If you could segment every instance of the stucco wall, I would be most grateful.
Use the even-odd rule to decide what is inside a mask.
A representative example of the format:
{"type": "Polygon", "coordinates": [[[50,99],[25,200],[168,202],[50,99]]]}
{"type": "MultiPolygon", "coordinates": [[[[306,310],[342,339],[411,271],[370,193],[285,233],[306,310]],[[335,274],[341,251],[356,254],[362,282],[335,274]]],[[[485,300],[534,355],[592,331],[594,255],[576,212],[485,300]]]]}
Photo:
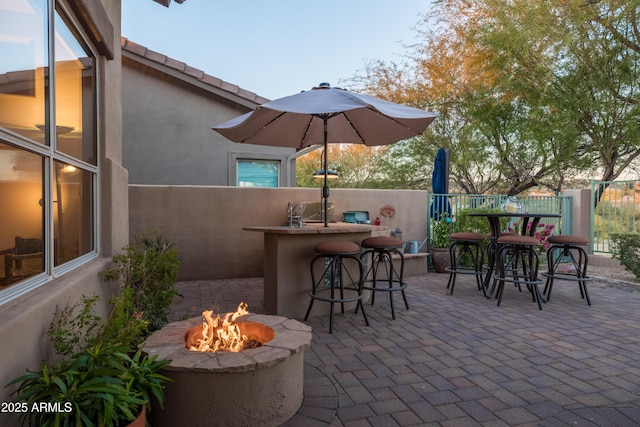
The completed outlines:
{"type": "MultiPolygon", "coordinates": [[[[215,125],[250,111],[256,104],[251,107],[240,105],[216,95],[202,83],[174,70],[171,76],[157,69],[125,56],[123,62],[123,164],[129,171],[130,183],[137,184],[206,185],[236,185],[235,167],[236,157],[266,159],[280,161],[280,180],[282,187],[295,180],[295,163],[287,160],[296,150],[289,148],[233,144],[210,128],[215,125]]],[[[156,65],[146,60],[149,65],[156,65]]]]}
{"type": "MultiPolygon", "coordinates": [[[[107,60],[103,55],[97,58],[101,72],[97,82],[100,115],[98,123],[100,179],[97,184],[99,189],[98,257],[87,263],[55,278],[45,278],[42,286],[0,307],[0,385],[0,401],[6,402],[11,400],[10,393],[13,389],[3,388],[9,381],[26,373],[26,369],[38,370],[42,360],[52,361],[52,349],[46,333],[57,305],[63,307],[69,302],[74,303],[83,295],[102,295],[102,303],[98,308],[99,315],[106,313],[108,300],[114,286],[99,282],[98,272],[105,269],[114,251],[119,249],[128,242],[128,203],[127,172],[121,165],[121,89],[120,82],[121,70],[119,54],[116,50],[115,59],[107,60]]],[[[96,31],[106,26],[114,40],[106,40],[105,44],[119,50],[120,24],[120,0],[103,0],[99,3],[84,3],[78,0],[69,1],[77,7],[90,6],[88,13],[101,12],[95,19],[102,25],[87,24],[87,32],[96,31]]],[[[19,425],[15,414],[0,413],[0,427],[19,425]]],[[[105,38],[105,34],[94,34],[95,39],[105,38]]]]}
{"type": "MultiPolygon", "coordinates": [[[[263,234],[258,232],[242,231],[243,227],[254,226],[278,225],[287,222],[287,204],[302,201],[320,201],[320,189],[300,188],[275,188],[269,189],[198,186],[152,186],[130,185],[130,237],[136,236],[152,228],[177,245],[182,263],[179,279],[184,280],[231,278],[236,277],[260,277],[263,272],[263,234]]],[[[394,218],[381,217],[382,225],[402,228],[404,240],[423,240],[426,236],[426,220],[428,200],[426,191],[400,190],[331,189],[330,199],[335,205],[336,219],[340,220],[344,211],[351,210],[369,211],[372,220],[379,215],[380,208],[388,204],[397,209],[394,218]]]]}
{"type": "MultiPolygon", "coordinates": [[[[204,186],[157,186],[129,185],[130,219],[130,238],[153,228],[178,246],[182,264],[179,280],[217,279],[240,277],[260,277],[263,273],[263,233],[241,230],[247,226],[262,226],[283,224],[287,219],[287,202],[295,204],[300,201],[320,201],[320,188],[279,188],[269,189],[204,186]]],[[[340,220],[345,210],[368,210],[372,219],[376,217],[381,207],[388,204],[394,206],[397,214],[392,218],[380,217],[383,225],[393,228],[401,227],[404,240],[424,240],[426,236],[428,207],[428,195],[427,191],[399,190],[331,189],[329,200],[335,204],[335,219],[340,220]]],[[[571,190],[566,194],[573,196],[572,219],[572,233],[589,238],[589,209],[588,190],[571,190]]],[[[618,261],[605,256],[590,256],[590,265],[619,265],[618,261]]]]}

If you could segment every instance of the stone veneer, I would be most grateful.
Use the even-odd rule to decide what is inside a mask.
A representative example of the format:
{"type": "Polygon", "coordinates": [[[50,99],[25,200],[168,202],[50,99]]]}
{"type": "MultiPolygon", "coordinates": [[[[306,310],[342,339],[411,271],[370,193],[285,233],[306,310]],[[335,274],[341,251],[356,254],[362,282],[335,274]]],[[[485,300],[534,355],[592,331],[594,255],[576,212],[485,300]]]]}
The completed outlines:
{"type": "Polygon", "coordinates": [[[311,327],[294,320],[279,316],[250,314],[238,320],[260,323],[273,329],[275,334],[273,339],[260,347],[236,353],[220,352],[194,352],[185,348],[185,334],[191,328],[202,323],[202,316],[170,324],[150,336],[143,345],[144,351],[150,355],[156,355],[160,358],[173,360],[162,373],[173,380],[165,389],[165,408],[153,407],[149,417],[152,426],[174,426],[178,425],[201,426],[221,425],[276,426],[287,420],[297,412],[303,400],[303,361],[304,349],[309,347],[311,339],[311,327]]]}

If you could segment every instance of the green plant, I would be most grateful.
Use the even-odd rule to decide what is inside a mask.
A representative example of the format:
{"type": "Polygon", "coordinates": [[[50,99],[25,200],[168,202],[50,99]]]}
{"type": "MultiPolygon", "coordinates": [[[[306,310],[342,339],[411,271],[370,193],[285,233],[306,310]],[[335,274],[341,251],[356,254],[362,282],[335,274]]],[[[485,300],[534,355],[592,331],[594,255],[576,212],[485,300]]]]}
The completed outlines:
{"type": "Polygon", "coordinates": [[[454,232],[457,227],[453,221],[450,215],[442,215],[440,219],[432,220],[431,225],[430,244],[430,248],[447,248],[449,245],[449,235],[454,232]]]}
{"type": "MultiPolygon", "coordinates": [[[[461,209],[456,212],[456,222],[458,225],[458,229],[462,231],[475,232],[485,236],[491,233],[489,222],[486,217],[478,216],[469,216],[470,213],[500,213],[501,209],[481,208],[469,208],[465,209],[461,209]]],[[[501,229],[505,230],[510,219],[506,218],[501,218],[500,221],[501,225],[501,229]]]]}
{"type": "Polygon", "coordinates": [[[618,259],[624,267],[633,273],[636,278],[640,280],[640,235],[634,233],[632,234],[613,234],[610,236],[613,255],[613,258],[618,259]]]}
{"type": "Polygon", "coordinates": [[[137,311],[134,302],[134,291],[130,288],[123,288],[119,295],[111,299],[110,304],[111,307],[108,318],[101,332],[100,340],[115,345],[124,345],[133,348],[137,348],[145,339],[148,335],[150,325],[150,321],[143,316],[141,312],[137,311]]]}
{"type": "Polygon", "coordinates": [[[63,309],[56,308],[53,319],[47,332],[52,342],[56,355],[64,360],[83,349],[100,343],[104,345],[115,346],[127,346],[135,349],[142,343],[147,335],[149,323],[134,311],[132,300],[132,290],[126,289],[110,300],[110,310],[105,321],[94,313],[95,305],[99,300],[99,296],[88,297],[83,295],[79,303],[68,305],[63,309]]]}
{"type": "Polygon", "coordinates": [[[94,307],[101,297],[97,296],[89,297],[82,295],[81,300],[73,305],[67,304],[61,311],[57,305],[53,319],[50,325],[47,333],[50,338],[57,355],[63,358],[67,358],[85,348],[95,341],[96,337],[99,336],[104,325],[103,319],[94,313],[94,307]]]}
{"type": "Polygon", "coordinates": [[[150,357],[142,355],[142,351],[138,350],[131,358],[128,354],[131,348],[118,346],[95,344],[75,354],[70,358],[52,367],[43,362],[41,371],[29,373],[13,380],[6,386],[20,385],[12,394],[18,402],[26,402],[29,408],[38,407],[43,401],[57,410],[53,411],[29,410],[21,415],[20,422],[42,427],[51,426],[117,426],[134,420],[143,406],[149,408],[153,396],[161,407],[164,405],[164,386],[169,379],[158,372],[171,361],[166,360],[158,361],[156,356],[150,357]]]}
{"type": "Polygon", "coordinates": [[[113,256],[113,266],[109,269],[100,273],[102,279],[108,281],[119,281],[123,292],[131,289],[130,299],[132,311],[150,321],[150,332],[159,329],[167,323],[167,318],[173,298],[177,295],[177,289],[175,285],[179,269],[179,261],[177,251],[172,243],[165,240],[153,230],[135,238],[134,244],[124,247],[125,253],[113,256]]]}

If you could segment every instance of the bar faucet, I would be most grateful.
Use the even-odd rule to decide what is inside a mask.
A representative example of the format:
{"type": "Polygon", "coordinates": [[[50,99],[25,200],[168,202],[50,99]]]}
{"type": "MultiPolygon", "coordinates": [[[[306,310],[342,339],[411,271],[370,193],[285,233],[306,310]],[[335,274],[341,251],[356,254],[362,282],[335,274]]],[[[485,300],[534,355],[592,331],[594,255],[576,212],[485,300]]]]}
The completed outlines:
{"type": "Polygon", "coordinates": [[[289,227],[292,228],[293,226],[293,207],[291,202],[289,202],[288,205],[288,215],[289,227]]]}

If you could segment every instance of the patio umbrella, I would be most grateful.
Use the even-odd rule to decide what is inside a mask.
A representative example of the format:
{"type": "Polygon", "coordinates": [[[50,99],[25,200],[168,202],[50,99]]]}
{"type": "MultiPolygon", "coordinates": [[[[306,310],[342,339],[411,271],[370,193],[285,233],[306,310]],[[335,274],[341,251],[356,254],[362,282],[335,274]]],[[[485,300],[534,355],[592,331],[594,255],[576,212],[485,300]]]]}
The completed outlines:
{"type": "MultiPolygon", "coordinates": [[[[316,144],[323,144],[327,154],[327,143],[356,143],[372,146],[386,145],[421,134],[438,114],[337,88],[332,88],[325,82],[311,90],[274,100],[259,106],[253,111],[211,128],[234,142],[263,145],[302,148],[316,144]]],[[[329,191],[327,182],[328,172],[327,157],[325,153],[324,160],[324,185],[322,191],[324,202],[324,225],[327,226],[327,202],[329,191]]]]}
{"type": "Polygon", "coordinates": [[[447,198],[444,194],[448,194],[449,164],[448,151],[443,148],[439,148],[434,163],[434,167],[432,175],[432,189],[434,196],[430,209],[430,214],[433,219],[439,220],[443,214],[451,214],[451,208],[447,198]]]}

